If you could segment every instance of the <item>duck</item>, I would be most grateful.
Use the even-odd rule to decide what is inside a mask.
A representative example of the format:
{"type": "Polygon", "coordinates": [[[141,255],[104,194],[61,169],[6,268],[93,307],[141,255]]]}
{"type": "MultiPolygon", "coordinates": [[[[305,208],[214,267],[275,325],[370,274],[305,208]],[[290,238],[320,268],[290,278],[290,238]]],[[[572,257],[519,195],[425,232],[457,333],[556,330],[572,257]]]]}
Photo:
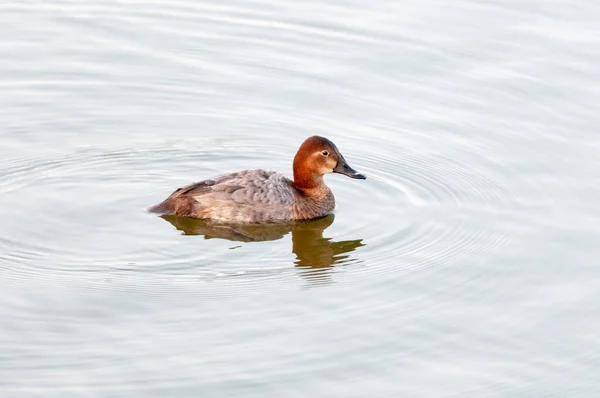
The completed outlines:
{"type": "Polygon", "coordinates": [[[241,171],[223,174],[176,189],[163,201],[146,209],[150,212],[162,215],[173,215],[201,219],[214,223],[257,224],[303,221],[321,218],[331,213],[335,207],[335,197],[324,181],[324,175],[331,173],[339,173],[354,179],[366,180],[366,176],[353,169],[333,142],[323,136],[311,136],[301,144],[293,160],[293,180],[278,172],[259,169],[241,171]]]}

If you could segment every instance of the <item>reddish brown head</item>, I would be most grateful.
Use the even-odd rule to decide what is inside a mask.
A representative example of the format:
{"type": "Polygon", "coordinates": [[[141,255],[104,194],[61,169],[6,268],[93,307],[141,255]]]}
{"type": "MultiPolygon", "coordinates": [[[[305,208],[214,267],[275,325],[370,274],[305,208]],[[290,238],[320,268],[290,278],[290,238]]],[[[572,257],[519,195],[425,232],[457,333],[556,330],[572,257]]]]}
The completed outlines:
{"type": "Polygon", "coordinates": [[[317,188],[323,184],[323,175],[329,173],[340,173],[356,179],[366,179],[365,176],[357,172],[349,166],[335,144],[326,138],[318,136],[312,136],[305,140],[299,149],[294,159],[293,167],[294,175],[294,182],[297,188],[303,190],[317,188]]]}

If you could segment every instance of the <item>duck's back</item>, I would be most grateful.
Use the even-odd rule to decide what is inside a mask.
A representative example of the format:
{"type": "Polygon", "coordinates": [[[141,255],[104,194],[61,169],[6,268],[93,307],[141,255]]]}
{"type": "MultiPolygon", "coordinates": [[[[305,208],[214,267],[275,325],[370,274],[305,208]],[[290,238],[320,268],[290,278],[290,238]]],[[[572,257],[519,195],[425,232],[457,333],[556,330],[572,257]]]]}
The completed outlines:
{"type": "Polygon", "coordinates": [[[246,170],[239,172],[224,174],[211,179],[202,181],[177,189],[163,202],[150,208],[153,212],[208,219],[219,222],[242,223],[284,222],[294,220],[292,207],[296,201],[296,193],[292,181],[280,173],[262,170],[246,170]]]}

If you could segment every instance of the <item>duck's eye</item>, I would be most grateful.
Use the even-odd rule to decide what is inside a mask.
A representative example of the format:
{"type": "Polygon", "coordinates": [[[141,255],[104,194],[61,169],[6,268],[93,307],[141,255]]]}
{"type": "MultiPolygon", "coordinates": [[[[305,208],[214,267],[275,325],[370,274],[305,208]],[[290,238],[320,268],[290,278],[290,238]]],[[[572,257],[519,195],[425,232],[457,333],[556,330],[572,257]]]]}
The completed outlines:
{"type": "Polygon", "coordinates": [[[326,150],[325,150],[321,152],[323,156],[328,156],[329,154],[330,153],[326,150]]]}

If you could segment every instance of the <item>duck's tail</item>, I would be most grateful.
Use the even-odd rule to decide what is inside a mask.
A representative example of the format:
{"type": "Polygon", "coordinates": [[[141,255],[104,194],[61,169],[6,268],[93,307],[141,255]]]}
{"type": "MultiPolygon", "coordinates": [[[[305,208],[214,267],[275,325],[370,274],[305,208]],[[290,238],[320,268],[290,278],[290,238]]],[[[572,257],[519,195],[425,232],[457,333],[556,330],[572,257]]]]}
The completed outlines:
{"type": "Polygon", "coordinates": [[[174,210],[171,205],[170,207],[170,201],[166,200],[162,202],[161,203],[146,207],[146,211],[157,214],[162,215],[167,215],[174,214],[174,210]]]}

